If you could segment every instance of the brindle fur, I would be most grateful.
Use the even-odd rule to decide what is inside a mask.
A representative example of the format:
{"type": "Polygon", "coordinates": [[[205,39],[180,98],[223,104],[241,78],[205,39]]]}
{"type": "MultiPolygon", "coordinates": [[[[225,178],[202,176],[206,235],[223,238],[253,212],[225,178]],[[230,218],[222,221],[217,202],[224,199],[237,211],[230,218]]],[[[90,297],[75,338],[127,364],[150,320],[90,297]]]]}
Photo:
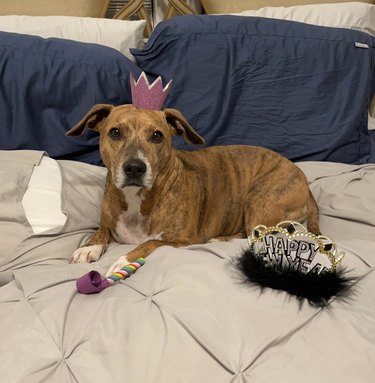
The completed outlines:
{"type": "Polygon", "coordinates": [[[108,171],[101,216],[101,225],[87,245],[103,245],[103,252],[109,243],[115,241],[114,233],[120,214],[128,209],[125,193],[127,186],[122,189],[117,180],[126,160],[140,152],[146,158],[152,170],[153,178],[151,188],[139,188],[138,195],[142,197],[140,212],[144,218],[142,226],[144,233],[151,237],[162,232],[161,239],[151,239],[139,245],[125,257],[123,263],[147,256],[159,246],[170,245],[178,247],[198,243],[205,243],[216,238],[224,240],[246,237],[258,224],[273,225],[283,220],[293,220],[305,223],[309,231],[319,235],[318,208],[309,189],[305,175],[297,166],[279,154],[261,147],[236,145],[211,147],[194,151],[175,150],[172,146],[172,135],[182,135],[188,143],[203,144],[204,140],[193,129],[179,111],[172,109],[161,111],[139,109],[131,105],[114,106],[103,104],[94,106],[87,114],[67,135],[81,135],[86,126],[100,132],[100,153],[108,171]],[[150,138],[156,129],[164,134],[164,139],[159,143],[152,142],[150,138]],[[120,130],[120,139],[114,140],[108,133],[114,126],[120,130]]]}

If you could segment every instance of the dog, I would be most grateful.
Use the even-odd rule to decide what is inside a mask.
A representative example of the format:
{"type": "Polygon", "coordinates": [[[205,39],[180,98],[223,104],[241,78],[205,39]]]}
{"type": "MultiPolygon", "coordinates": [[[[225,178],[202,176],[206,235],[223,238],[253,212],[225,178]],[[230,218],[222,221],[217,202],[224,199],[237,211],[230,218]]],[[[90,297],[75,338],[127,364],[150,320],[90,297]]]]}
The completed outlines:
{"type": "Polygon", "coordinates": [[[295,164],[273,151],[261,147],[240,145],[215,146],[192,151],[175,150],[172,145],[172,136],[180,135],[187,143],[204,145],[204,140],[177,109],[151,110],[143,109],[130,105],[115,106],[106,104],[98,104],[93,107],[82,120],[65,134],[69,136],[81,135],[87,127],[100,133],[99,145],[101,158],[108,170],[101,214],[101,225],[86,245],[76,250],[71,257],[71,263],[97,261],[105,251],[109,243],[116,242],[137,245],[134,249],[113,264],[107,275],[140,257],[146,257],[158,247],[167,245],[178,247],[218,240],[229,240],[235,238],[246,238],[254,227],[260,224],[271,226],[283,220],[297,221],[305,224],[309,231],[317,235],[320,233],[318,207],[309,189],[305,175],[295,164]]]}

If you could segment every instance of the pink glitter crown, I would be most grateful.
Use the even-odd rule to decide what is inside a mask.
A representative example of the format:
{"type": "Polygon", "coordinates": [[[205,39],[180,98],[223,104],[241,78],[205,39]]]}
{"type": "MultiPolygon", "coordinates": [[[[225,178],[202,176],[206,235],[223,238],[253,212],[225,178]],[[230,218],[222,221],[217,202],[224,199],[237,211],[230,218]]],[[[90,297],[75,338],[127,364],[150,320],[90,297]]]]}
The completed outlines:
{"type": "Polygon", "coordinates": [[[161,110],[168,95],[170,90],[171,79],[167,85],[163,88],[162,80],[160,76],[151,84],[149,82],[144,72],[143,71],[137,81],[130,74],[130,80],[132,99],[132,103],[135,107],[146,109],[161,110]]]}

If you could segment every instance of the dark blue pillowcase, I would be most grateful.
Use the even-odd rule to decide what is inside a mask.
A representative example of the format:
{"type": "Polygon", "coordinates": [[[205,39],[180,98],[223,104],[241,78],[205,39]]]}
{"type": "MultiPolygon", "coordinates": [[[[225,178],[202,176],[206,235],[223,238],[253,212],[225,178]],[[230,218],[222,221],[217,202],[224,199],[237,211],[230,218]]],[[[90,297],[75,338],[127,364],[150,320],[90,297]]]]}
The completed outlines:
{"type": "Polygon", "coordinates": [[[375,130],[370,130],[369,132],[370,136],[371,146],[371,150],[370,155],[369,162],[375,163],[375,130]]]}
{"type": "MultiPolygon", "coordinates": [[[[172,89],[165,106],[179,109],[205,139],[208,145],[233,144],[246,144],[263,146],[274,150],[293,160],[320,160],[350,163],[363,163],[369,160],[370,142],[367,127],[367,109],[375,87],[374,65],[375,61],[374,38],[367,34],[352,30],[329,28],[282,20],[233,16],[184,16],[160,23],[156,28],[144,49],[132,51],[140,68],[151,75],[162,75],[164,80],[173,79],[172,89]]],[[[181,148],[190,148],[180,141],[177,146],[181,148]]]]}
{"type": "Polygon", "coordinates": [[[95,103],[123,104],[131,102],[129,79],[130,71],[135,77],[140,74],[139,68],[122,54],[114,49],[95,44],[81,43],[73,41],[53,38],[47,39],[26,35],[0,32],[0,73],[1,79],[0,102],[0,149],[24,149],[45,150],[52,158],[76,160],[94,164],[101,164],[98,149],[98,134],[94,132],[86,132],[82,137],[66,137],[65,132],[76,124],[95,103]]]}

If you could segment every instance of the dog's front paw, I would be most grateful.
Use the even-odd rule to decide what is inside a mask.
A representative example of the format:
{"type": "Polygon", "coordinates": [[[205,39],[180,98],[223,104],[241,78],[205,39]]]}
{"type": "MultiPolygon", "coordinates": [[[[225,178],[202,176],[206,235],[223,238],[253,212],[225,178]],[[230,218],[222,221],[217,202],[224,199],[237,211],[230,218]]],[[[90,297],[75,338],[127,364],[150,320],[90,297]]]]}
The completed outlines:
{"type": "Polygon", "coordinates": [[[97,261],[103,253],[104,247],[103,245],[93,245],[91,246],[85,246],[78,249],[73,253],[70,259],[70,263],[88,263],[97,261]]]}
{"type": "Polygon", "coordinates": [[[121,256],[118,260],[111,265],[107,273],[106,272],[106,277],[107,277],[114,273],[118,271],[129,263],[127,256],[121,256]]]}

